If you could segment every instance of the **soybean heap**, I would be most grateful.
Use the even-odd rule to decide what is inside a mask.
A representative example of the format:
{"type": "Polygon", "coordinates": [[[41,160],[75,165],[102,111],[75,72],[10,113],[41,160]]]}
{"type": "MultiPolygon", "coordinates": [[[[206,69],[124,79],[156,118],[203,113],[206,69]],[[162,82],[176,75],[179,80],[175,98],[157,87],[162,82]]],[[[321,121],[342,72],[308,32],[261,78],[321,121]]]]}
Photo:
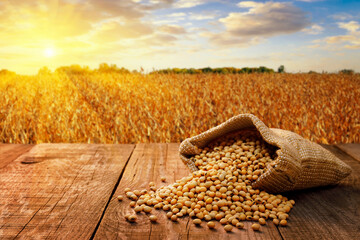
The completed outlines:
{"type": "MultiPolygon", "coordinates": [[[[232,231],[233,226],[240,228],[244,227],[243,221],[253,221],[252,230],[260,230],[260,225],[265,225],[267,220],[272,220],[275,225],[287,226],[288,214],[296,202],[279,194],[275,195],[252,187],[252,183],[264,174],[269,166],[273,166],[277,164],[275,147],[268,144],[254,131],[243,131],[229,134],[210,143],[205,148],[199,149],[201,153],[190,158],[200,170],[194,172],[170,185],[156,188],[154,182],[149,184],[151,190],[135,190],[125,189],[126,196],[134,201],[130,203],[136,213],[144,212],[150,214],[153,208],[167,211],[167,217],[173,221],[177,221],[181,217],[187,216],[194,218],[193,223],[199,226],[202,221],[207,221],[208,228],[215,228],[215,221],[219,221],[227,232],[232,231]]],[[[125,215],[126,219],[131,222],[136,221],[136,215],[125,215]]],[[[150,218],[154,223],[154,218],[151,214],[150,218]]]]}

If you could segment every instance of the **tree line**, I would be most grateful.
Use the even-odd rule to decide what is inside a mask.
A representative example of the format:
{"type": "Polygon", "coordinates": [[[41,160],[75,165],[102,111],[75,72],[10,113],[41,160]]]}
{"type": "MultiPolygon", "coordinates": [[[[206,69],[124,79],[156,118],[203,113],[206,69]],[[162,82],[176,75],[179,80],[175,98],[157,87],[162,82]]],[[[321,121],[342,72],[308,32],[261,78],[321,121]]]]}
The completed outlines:
{"type": "MultiPolygon", "coordinates": [[[[196,68],[171,68],[156,70],[151,71],[149,74],[197,74],[206,73],[229,74],[252,73],[274,73],[274,70],[263,66],[258,67],[254,67],[250,68],[251,67],[238,68],[232,67],[212,68],[208,67],[195,69],[196,68]]],[[[114,73],[124,73],[122,74],[131,73],[136,73],[145,71],[141,67],[140,71],[135,70],[131,71],[123,67],[119,68],[116,64],[101,63],[97,69],[92,70],[87,66],[74,65],[61,67],[57,68],[54,72],[64,72],[74,74],[78,74],[86,72],[114,73]]],[[[284,72],[284,67],[279,67],[278,72],[284,72]]],[[[45,72],[49,70],[46,68],[41,71],[45,72]]]]}
{"type": "Polygon", "coordinates": [[[194,69],[196,68],[172,68],[157,70],[152,71],[151,73],[170,74],[196,74],[207,73],[228,74],[233,74],[254,73],[272,73],[276,72],[272,69],[262,66],[258,67],[249,67],[239,68],[231,67],[213,68],[209,67],[203,68],[194,69]]]}
{"type": "MultiPolygon", "coordinates": [[[[229,67],[213,68],[209,67],[203,68],[170,68],[150,71],[149,74],[206,74],[210,73],[221,74],[240,74],[263,73],[286,73],[284,65],[278,66],[277,72],[273,69],[262,66],[258,67],[247,67],[241,68],[229,67]]],[[[119,67],[115,64],[101,63],[98,68],[92,69],[88,66],[81,66],[77,64],[66,66],[58,67],[55,71],[56,74],[61,72],[69,74],[97,73],[116,73],[121,74],[140,73],[144,73],[143,67],[139,71],[135,70],[131,71],[123,67],[119,67]]],[[[47,67],[43,67],[39,70],[38,74],[50,74],[53,72],[47,67]]],[[[355,74],[356,72],[351,69],[343,69],[337,72],[340,74],[355,74]]],[[[4,69],[0,70],[0,75],[14,75],[17,73],[4,69]]],[[[317,72],[313,71],[309,71],[308,74],[317,74],[317,72]]],[[[321,73],[327,73],[326,71],[321,73]]]]}

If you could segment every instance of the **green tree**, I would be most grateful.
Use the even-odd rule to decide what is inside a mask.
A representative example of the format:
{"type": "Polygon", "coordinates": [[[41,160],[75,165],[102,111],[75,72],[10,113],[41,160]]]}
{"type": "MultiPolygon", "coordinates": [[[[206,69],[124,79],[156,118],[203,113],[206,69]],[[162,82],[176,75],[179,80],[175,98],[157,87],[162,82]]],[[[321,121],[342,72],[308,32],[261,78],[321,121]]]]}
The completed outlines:
{"type": "Polygon", "coordinates": [[[210,73],[214,70],[211,69],[213,68],[208,67],[200,69],[203,73],[210,73]]]}
{"type": "Polygon", "coordinates": [[[48,67],[44,66],[45,67],[40,68],[38,72],[38,75],[48,75],[52,73],[50,69],[48,67]]]}
{"type": "Polygon", "coordinates": [[[280,65],[278,69],[278,73],[284,73],[285,72],[285,68],[284,65],[280,65]]]}
{"type": "Polygon", "coordinates": [[[64,66],[60,67],[55,70],[55,73],[58,73],[63,72],[69,74],[77,74],[90,73],[91,71],[89,67],[87,66],[83,66],[83,67],[78,64],[74,64],[69,66],[64,66]]]}
{"type": "Polygon", "coordinates": [[[101,72],[105,72],[109,71],[110,67],[107,63],[101,63],[99,66],[98,70],[101,72]]]}
{"type": "Polygon", "coordinates": [[[338,72],[341,74],[347,74],[351,75],[354,74],[354,70],[350,69],[343,69],[338,72]]]}
{"type": "Polygon", "coordinates": [[[16,75],[16,73],[8,70],[7,69],[3,69],[1,70],[0,71],[0,75],[16,75]]]}

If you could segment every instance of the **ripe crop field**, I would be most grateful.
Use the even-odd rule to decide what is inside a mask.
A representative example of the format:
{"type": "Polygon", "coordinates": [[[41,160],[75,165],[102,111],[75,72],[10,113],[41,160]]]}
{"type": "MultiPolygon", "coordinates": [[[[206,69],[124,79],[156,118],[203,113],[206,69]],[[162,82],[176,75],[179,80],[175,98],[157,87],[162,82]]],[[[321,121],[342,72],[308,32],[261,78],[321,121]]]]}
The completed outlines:
{"type": "Polygon", "coordinates": [[[49,74],[42,74],[34,76],[0,75],[0,143],[56,143],[60,142],[81,143],[129,143],[152,142],[180,142],[186,138],[200,133],[223,122],[233,116],[242,113],[251,113],[256,115],[270,127],[280,128],[293,131],[308,139],[320,143],[343,143],[360,142],[360,76],[341,74],[232,74],[221,75],[213,74],[132,74],[98,73],[67,74],[60,72],[49,74]]]}

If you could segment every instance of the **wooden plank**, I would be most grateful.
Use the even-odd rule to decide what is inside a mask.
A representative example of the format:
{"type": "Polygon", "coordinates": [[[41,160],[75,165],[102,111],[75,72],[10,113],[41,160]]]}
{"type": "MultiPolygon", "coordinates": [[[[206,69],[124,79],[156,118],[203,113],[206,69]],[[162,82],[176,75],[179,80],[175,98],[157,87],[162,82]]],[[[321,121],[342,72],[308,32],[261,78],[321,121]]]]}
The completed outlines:
{"type": "Polygon", "coordinates": [[[23,155],[0,170],[0,239],[12,239],[17,238],[22,239],[35,238],[89,239],[93,233],[109,200],[113,190],[116,186],[118,179],[134,148],[134,145],[98,145],[76,144],[42,144],[36,146],[27,154],[23,155]]]}
{"type": "Polygon", "coordinates": [[[199,228],[190,222],[189,224],[188,239],[202,239],[206,240],[207,239],[211,240],[224,239],[282,239],[280,234],[275,225],[269,220],[266,225],[262,226],[260,231],[252,231],[251,226],[254,222],[247,221],[243,222],[245,226],[244,229],[238,229],[234,227],[232,232],[228,233],[223,229],[223,225],[217,222],[216,223],[216,229],[211,230],[210,231],[206,225],[206,222],[202,222],[201,226],[199,228]]]}
{"type": "Polygon", "coordinates": [[[153,214],[158,215],[158,224],[153,225],[149,221],[147,216],[143,214],[138,215],[138,222],[131,224],[124,219],[125,214],[133,213],[133,211],[129,206],[129,200],[125,197],[124,202],[120,202],[115,198],[119,195],[124,195],[124,190],[127,186],[134,190],[147,188],[150,181],[156,182],[157,186],[162,186],[174,181],[179,177],[186,176],[189,172],[178,158],[178,155],[174,156],[175,149],[178,149],[179,144],[164,144],[137,144],[129,162],[122,177],[119,185],[111,201],[98,230],[95,235],[95,239],[146,239],[156,235],[161,236],[166,239],[170,239],[174,236],[182,235],[186,235],[186,229],[187,219],[183,219],[175,224],[169,224],[169,220],[166,217],[164,212],[157,211],[153,210],[153,214]],[[160,176],[167,176],[167,183],[161,183],[160,176]]]}
{"type": "MultiPolygon", "coordinates": [[[[153,177],[149,180],[154,182],[158,186],[168,185],[175,182],[177,180],[190,174],[190,170],[183,164],[179,157],[179,144],[166,144],[165,158],[161,157],[154,165],[153,172],[153,177]],[[166,183],[161,182],[161,176],[166,176],[166,183]]],[[[188,235],[187,228],[189,222],[189,218],[181,218],[177,223],[173,223],[173,222],[166,218],[165,211],[159,210],[160,211],[155,211],[159,219],[158,224],[152,224],[145,218],[150,228],[149,239],[184,239],[188,235]]],[[[145,184],[145,185],[150,182],[148,180],[145,184]]]]}
{"type": "Polygon", "coordinates": [[[119,185],[112,199],[96,234],[94,239],[237,239],[241,238],[248,239],[282,239],[276,228],[271,224],[262,228],[261,232],[255,233],[250,229],[251,223],[246,223],[247,230],[242,230],[234,229],[232,233],[226,233],[218,223],[216,230],[209,230],[204,222],[201,227],[196,227],[190,222],[188,217],[183,218],[177,223],[173,223],[166,218],[164,211],[157,210],[153,210],[153,213],[158,216],[158,224],[150,224],[147,216],[143,213],[138,215],[138,221],[135,223],[128,223],[124,218],[125,215],[134,212],[129,206],[130,199],[125,198],[123,202],[118,202],[116,198],[119,195],[125,195],[124,190],[127,186],[134,190],[148,188],[148,183],[151,181],[155,182],[157,186],[161,186],[170,184],[190,173],[186,166],[181,161],[178,154],[179,144],[139,144],[136,147],[123,175],[119,185]],[[166,176],[167,182],[161,183],[160,176],[166,176]]]}
{"type": "Polygon", "coordinates": [[[323,187],[294,192],[288,195],[297,202],[290,214],[289,223],[288,227],[278,227],[283,239],[358,239],[360,235],[360,210],[360,163],[336,147],[332,146],[323,146],[332,152],[351,167],[353,170],[352,174],[343,180],[336,186],[323,187]]]}
{"type": "Polygon", "coordinates": [[[194,224],[190,223],[190,230],[188,233],[188,239],[211,239],[215,240],[220,239],[263,239],[282,239],[280,234],[275,225],[269,220],[268,220],[266,225],[262,226],[261,227],[260,231],[254,231],[251,229],[251,225],[256,222],[251,222],[247,221],[243,222],[245,226],[244,229],[238,229],[234,227],[232,232],[228,233],[223,229],[223,225],[217,222],[216,223],[216,229],[211,230],[210,231],[206,225],[206,222],[203,222],[200,227],[195,226],[194,224]]]}
{"type": "Polygon", "coordinates": [[[21,155],[31,150],[34,146],[35,145],[25,144],[0,144],[0,169],[4,167],[10,163],[21,155]]]}
{"type": "Polygon", "coordinates": [[[336,146],[340,148],[341,150],[345,152],[349,155],[353,157],[355,159],[359,161],[360,161],[360,143],[350,143],[346,144],[337,144],[336,146]]]}

